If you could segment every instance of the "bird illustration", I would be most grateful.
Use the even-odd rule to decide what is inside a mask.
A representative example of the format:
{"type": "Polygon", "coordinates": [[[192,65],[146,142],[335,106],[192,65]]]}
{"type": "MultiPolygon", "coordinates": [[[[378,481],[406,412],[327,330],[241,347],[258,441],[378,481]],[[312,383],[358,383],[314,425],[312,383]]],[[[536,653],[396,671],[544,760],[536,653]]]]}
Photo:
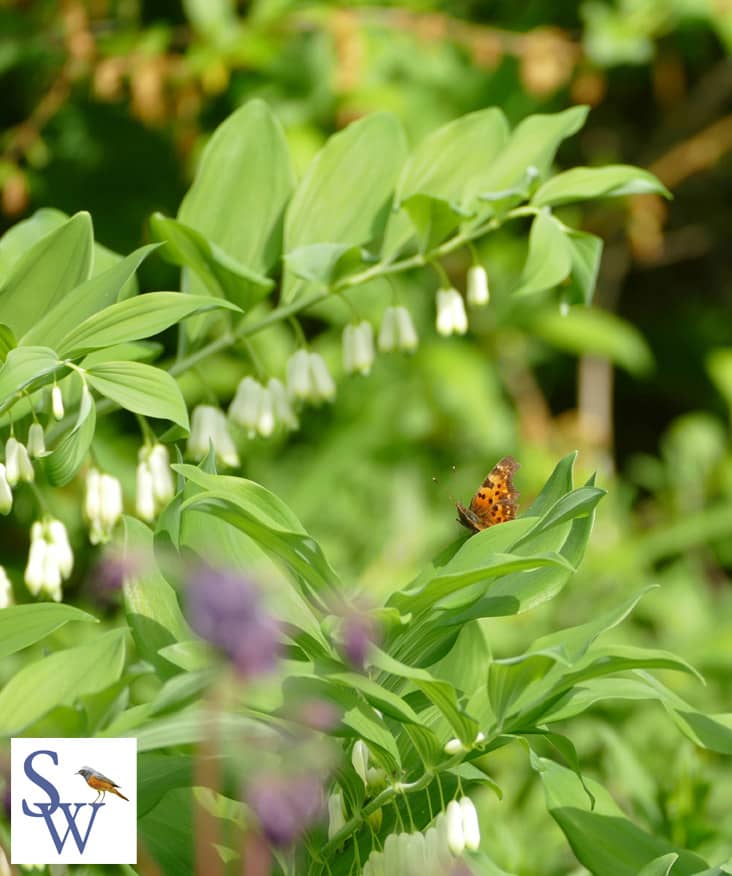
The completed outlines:
{"type": "Polygon", "coordinates": [[[98,771],[88,766],[83,766],[76,774],[82,775],[88,785],[98,792],[94,802],[95,804],[99,800],[100,794],[103,802],[105,793],[109,792],[129,802],[128,798],[118,791],[119,786],[111,780],[98,771]]]}

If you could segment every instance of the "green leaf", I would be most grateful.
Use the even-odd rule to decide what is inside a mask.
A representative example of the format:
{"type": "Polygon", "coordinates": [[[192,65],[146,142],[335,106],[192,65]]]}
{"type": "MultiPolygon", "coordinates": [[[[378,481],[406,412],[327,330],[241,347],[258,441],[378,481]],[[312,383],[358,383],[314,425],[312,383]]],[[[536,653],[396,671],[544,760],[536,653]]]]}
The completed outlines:
{"type": "Polygon", "coordinates": [[[482,184],[482,191],[489,193],[510,189],[517,186],[527,179],[527,170],[534,167],[540,175],[546,174],[553,161],[556,151],[562,140],[576,133],[584,124],[588,111],[588,107],[578,106],[559,113],[547,115],[533,115],[523,120],[515,129],[500,154],[493,163],[482,184]]]}
{"type": "Polygon", "coordinates": [[[557,502],[560,497],[572,490],[573,486],[572,470],[577,456],[577,451],[573,451],[562,458],[555,468],[539,494],[528,509],[523,513],[521,517],[541,517],[557,502]]]}
{"type": "MultiPolygon", "coordinates": [[[[157,248],[158,244],[151,244],[138,249],[103,272],[98,274],[71,290],[28,330],[21,340],[23,345],[44,344],[59,350],[66,349],[62,342],[64,337],[75,330],[89,317],[117,301],[121,291],[134,276],[137,269],[151,251],[157,248]]],[[[70,354],[64,351],[63,356],[70,354]]]]}
{"type": "Polygon", "coordinates": [[[6,325],[0,322],[0,363],[4,363],[8,353],[17,345],[17,341],[11,329],[6,325]]]}
{"type": "Polygon", "coordinates": [[[82,391],[81,401],[76,422],[72,428],[58,443],[49,455],[44,458],[44,468],[50,484],[56,486],[63,486],[70,482],[83,463],[94,436],[96,421],[96,407],[90,392],[82,391]]]}
{"type": "MultiPolygon", "coordinates": [[[[288,207],[285,219],[284,247],[286,254],[305,245],[319,243],[337,243],[361,246],[378,239],[384,230],[396,181],[406,153],[404,135],[396,118],[386,113],[373,113],[355,122],[331,137],[310,164],[288,207]]],[[[285,288],[284,301],[293,300],[300,288],[290,279],[285,288]]]]}
{"type": "Polygon", "coordinates": [[[407,212],[416,231],[417,238],[420,252],[424,253],[434,248],[446,239],[470,214],[460,209],[444,200],[423,194],[415,194],[406,199],[401,206],[407,212]]]}
{"type": "Polygon", "coordinates": [[[581,308],[572,308],[565,317],[554,309],[542,311],[531,322],[531,332],[555,347],[575,354],[600,356],[605,357],[635,376],[647,375],[654,368],[653,355],[643,335],[630,323],[605,310],[581,308]]]}
{"type": "Polygon", "coordinates": [[[396,659],[373,645],[369,653],[369,662],[381,671],[410,681],[424,694],[443,716],[456,734],[466,746],[472,746],[479,729],[477,722],[463,711],[459,705],[455,688],[447,682],[439,680],[426,670],[410,666],[396,659]]]}
{"type": "Polygon", "coordinates": [[[529,246],[527,260],[517,286],[512,294],[519,296],[534,294],[548,290],[556,286],[568,277],[572,266],[572,255],[567,237],[558,221],[547,212],[540,212],[534,219],[529,236],[529,246]]]}
{"type": "Polygon", "coordinates": [[[493,162],[505,147],[509,134],[507,121],[499,108],[489,108],[465,115],[444,125],[426,136],[412,152],[404,165],[397,187],[397,205],[401,204],[414,195],[421,194],[459,205],[464,210],[473,209],[476,194],[483,190],[492,170],[493,162]]]}
{"type": "Polygon", "coordinates": [[[313,281],[327,286],[333,284],[342,277],[358,269],[364,263],[364,252],[361,247],[348,244],[336,243],[320,243],[306,245],[295,249],[287,253],[285,261],[288,270],[294,275],[302,279],[313,281]]]}
{"type": "Polygon", "coordinates": [[[57,345],[61,356],[76,356],[95,349],[151,337],[194,313],[219,308],[240,311],[237,306],[227,301],[203,296],[186,295],[174,292],[153,292],[116,303],[93,315],[72,329],[57,345]]]}
{"type": "Polygon", "coordinates": [[[13,395],[17,394],[26,389],[36,381],[50,382],[52,376],[62,364],[54,350],[46,347],[18,347],[9,351],[4,363],[0,369],[0,406],[5,405],[13,395]]]}
{"type": "Polygon", "coordinates": [[[179,387],[171,375],[156,367],[137,362],[105,362],[94,365],[86,371],[87,380],[91,386],[101,394],[111,399],[126,409],[146,416],[170,420],[185,429],[189,427],[187,408],[179,387]]]}
{"type": "Polygon", "coordinates": [[[70,621],[96,622],[96,618],[86,612],[66,604],[40,603],[31,605],[17,605],[9,606],[0,612],[0,660],[43,639],[70,621]]]}
{"type": "Polygon", "coordinates": [[[401,765],[399,750],[395,739],[387,727],[370,706],[360,702],[354,707],[345,712],[341,719],[343,725],[352,729],[357,737],[366,741],[372,752],[376,754],[390,772],[397,772],[401,765]]]}
{"type": "Polygon", "coordinates": [[[285,136],[280,124],[263,101],[252,100],[234,112],[217,128],[204,149],[194,182],[182,201],[178,216],[181,222],[204,235],[225,253],[260,274],[271,270],[280,255],[282,214],[294,187],[294,177],[285,136]]]}
{"type": "MultiPolygon", "coordinates": [[[[180,221],[169,218],[157,212],[150,219],[151,231],[155,237],[166,244],[161,254],[170,262],[192,270],[199,282],[191,284],[188,280],[185,285],[186,292],[204,293],[223,298],[235,304],[245,312],[265,297],[274,285],[274,281],[237,260],[200,232],[180,221]]],[[[226,209],[224,213],[227,217],[231,214],[226,209]]]]}
{"type": "Polygon", "coordinates": [[[609,165],[602,167],[577,167],[559,174],[543,184],[535,194],[532,200],[537,206],[556,206],[582,200],[636,194],[659,194],[670,198],[672,193],[651,173],[636,167],[625,165],[609,165]]]}
{"type": "Polygon", "coordinates": [[[138,756],[138,777],[137,796],[138,818],[142,818],[146,813],[153,809],[166,793],[174,788],[189,787],[193,784],[193,775],[194,761],[193,757],[178,753],[170,755],[149,752],[138,756]]]}
{"type": "Polygon", "coordinates": [[[654,859],[645,866],[639,871],[638,876],[669,876],[674,865],[678,858],[678,853],[671,852],[654,859]]]}
{"type": "Polygon", "coordinates": [[[123,588],[125,609],[134,639],[141,656],[156,667],[157,671],[165,678],[175,673],[172,662],[167,661],[161,654],[165,647],[177,643],[190,641],[195,638],[183,616],[176,593],[159,571],[153,553],[153,535],[149,528],[136,519],[125,516],[125,553],[131,563],[123,588]]]}
{"type": "Polygon", "coordinates": [[[578,860],[596,876],[638,876],[639,871],[660,856],[674,852],[679,856],[674,868],[674,876],[692,876],[707,865],[703,859],[691,852],[675,848],[666,840],[650,835],[628,820],[603,787],[598,783],[588,779],[586,783],[597,802],[593,811],[589,811],[585,791],[573,772],[549,760],[532,756],[532,765],[539,775],[544,786],[547,806],[552,816],[565,834],[578,860]]]}
{"type": "Polygon", "coordinates": [[[0,287],[0,311],[3,315],[3,320],[19,338],[33,326],[72,289],[87,280],[91,273],[93,250],[93,238],[91,218],[87,212],[77,214],[57,229],[47,234],[39,240],[15,262],[9,274],[0,287]]]}
{"type": "Polygon", "coordinates": [[[174,643],[161,648],[158,652],[161,657],[189,673],[215,665],[216,659],[213,649],[204,642],[199,640],[192,640],[174,643]]]}
{"type": "Polygon", "coordinates": [[[529,547],[528,543],[534,548],[537,537],[553,528],[576,518],[589,515],[606,494],[605,490],[591,486],[583,486],[560,497],[527,532],[520,537],[512,546],[514,550],[520,546],[529,547]]]}
{"type": "Polygon", "coordinates": [[[98,691],[114,683],[119,677],[123,668],[125,651],[124,638],[126,630],[118,629],[96,637],[81,645],[54,653],[22,668],[15,674],[0,692],[0,736],[10,736],[15,735],[58,705],[73,703],[78,697],[98,691]]]}
{"type": "Polygon", "coordinates": [[[589,306],[594,294],[602,256],[604,244],[602,239],[594,235],[584,232],[570,230],[565,232],[571,258],[571,267],[570,282],[561,292],[562,300],[570,304],[583,304],[589,306]]]}

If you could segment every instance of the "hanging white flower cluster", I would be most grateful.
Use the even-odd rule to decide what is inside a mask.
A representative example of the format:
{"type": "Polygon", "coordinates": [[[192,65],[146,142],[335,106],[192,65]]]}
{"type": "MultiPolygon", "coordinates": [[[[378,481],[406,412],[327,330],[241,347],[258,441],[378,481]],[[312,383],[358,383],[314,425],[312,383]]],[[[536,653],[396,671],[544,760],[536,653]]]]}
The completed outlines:
{"type": "Polygon", "coordinates": [[[418,345],[418,336],[409,312],[404,306],[391,306],[386,308],[383,314],[378,336],[378,349],[382,352],[398,351],[411,353],[415,351],[418,345]]]}
{"type": "Polygon", "coordinates": [[[363,876],[401,876],[405,874],[418,874],[422,876],[449,876],[457,859],[465,850],[474,851],[480,847],[480,836],[477,813],[471,799],[463,796],[459,801],[454,800],[449,803],[445,812],[438,815],[434,824],[425,832],[391,834],[387,837],[382,851],[372,851],[362,870],[363,876]]]}
{"type": "Polygon", "coordinates": [[[91,544],[96,545],[109,541],[111,534],[123,511],[122,490],[120,480],[110,475],[101,473],[95,468],[91,468],[87,474],[84,504],[84,516],[89,526],[89,537],[91,544]]]}
{"type": "Polygon", "coordinates": [[[438,289],[436,300],[436,328],[438,333],[444,336],[455,334],[466,334],[468,327],[468,321],[462,296],[456,289],[451,287],[438,289]]]}
{"type": "Polygon", "coordinates": [[[229,419],[246,431],[251,439],[257,434],[266,438],[273,434],[279,423],[288,429],[295,429],[298,425],[298,421],[290,403],[287,390],[280,380],[271,377],[265,385],[248,375],[241,380],[228,410],[229,419]]]}
{"type": "Polygon", "coordinates": [[[68,579],[73,567],[73,555],[64,524],[57,519],[47,518],[42,521],[36,521],[31,528],[31,541],[29,555],[24,577],[26,585],[33,596],[45,591],[54,601],[60,601],[62,597],[61,585],[63,580],[68,579]]]}
{"type": "Polygon", "coordinates": [[[342,345],[343,367],[347,374],[359,373],[364,376],[369,375],[374,359],[374,338],[373,329],[370,323],[365,320],[357,324],[348,324],[344,329],[342,337],[342,345]]]}
{"type": "Polygon", "coordinates": [[[168,450],[164,445],[157,443],[151,446],[145,444],[138,453],[138,463],[136,471],[136,511],[139,517],[147,521],[152,521],[175,495],[175,488],[168,450]]]}
{"type": "Polygon", "coordinates": [[[209,405],[200,405],[193,409],[191,417],[191,427],[187,447],[187,455],[196,460],[201,460],[208,454],[210,445],[213,447],[217,460],[225,466],[236,467],[240,465],[239,457],[228,427],[227,419],[223,411],[216,407],[209,405]]]}
{"type": "Polygon", "coordinates": [[[3,566],[0,566],[0,609],[5,608],[14,603],[12,587],[10,580],[3,566]]]}
{"type": "Polygon", "coordinates": [[[287,365],[287,386],[289,394],[292,399],[310,403],[319,404],[325,401],[330,402],[335,398],[336,390],[335,384],[324,360],[319,354],[310,352],[304,349],[299,349],[289,359],[287,365]]]}

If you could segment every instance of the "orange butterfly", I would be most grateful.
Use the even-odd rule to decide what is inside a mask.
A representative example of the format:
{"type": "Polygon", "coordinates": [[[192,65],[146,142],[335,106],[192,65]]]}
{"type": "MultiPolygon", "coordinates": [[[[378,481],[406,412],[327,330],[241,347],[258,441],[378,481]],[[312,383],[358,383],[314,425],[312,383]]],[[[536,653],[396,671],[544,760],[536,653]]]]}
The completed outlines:
{"type": "Polygon", "coordinates": [[[472,499],[468,509],[460,503],[456,504],[459,522],[475,533],[492,526],[516,518],[518,494],[511,479],[520,466],[513,457],[509,456],[503,458],[493,467],[472,499]]]}

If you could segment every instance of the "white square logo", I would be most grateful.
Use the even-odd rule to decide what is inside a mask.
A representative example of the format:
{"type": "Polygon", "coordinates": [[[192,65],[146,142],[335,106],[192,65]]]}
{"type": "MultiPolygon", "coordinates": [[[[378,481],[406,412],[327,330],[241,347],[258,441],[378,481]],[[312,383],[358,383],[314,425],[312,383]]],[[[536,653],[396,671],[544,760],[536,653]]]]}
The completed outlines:
{"type": "Polygon", "coordinates": [[[87,863],[92,864],[135,864],[137,847],[137,739],[130,738],[12,738],[11,743],[11,860],[13,864],[87,863]]]}

